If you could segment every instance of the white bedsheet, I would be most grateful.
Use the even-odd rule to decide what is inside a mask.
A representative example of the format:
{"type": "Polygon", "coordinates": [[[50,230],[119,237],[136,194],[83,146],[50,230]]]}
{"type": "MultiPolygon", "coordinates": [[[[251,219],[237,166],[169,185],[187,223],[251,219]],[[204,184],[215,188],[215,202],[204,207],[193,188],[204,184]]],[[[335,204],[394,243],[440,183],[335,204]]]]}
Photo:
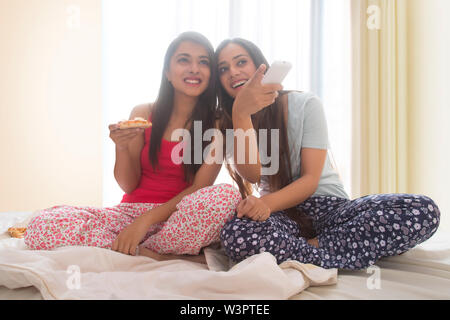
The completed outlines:
{"type": "Polygon", "coordinates": [[[148,258],[124,256],[107,250],[81,247],[63,248],[50,252],[27,252],[22,240],[12,239],[5,233],[8,227],[24,220],[31,215],[27,213],[6,214],[0,213],[0,299],[108,299],[128,297],[139,299],[286,299],[299,300],[344,299],[450,299],[450,234],[439,232],[428,241],[404,254],[399,256],[382,259],[371,269],[359,271],[325,270],[290,262],[277,266],[273,257],[268,253],[255,256],[235,266],[230,270],[225,256],[218,250],[207,250],[208,267],[186,261],[156,262],[148,258]],[[67,282],[72,274],[66,273],[69,265],[78,265],[81,271],[80,284],[82,290],[68,290],[67,282]],[[174,280],[179,282],[176,286],[174,280]]]}
{"type": "Polygon", "coordinates": [[[450,300],[450,234],[438,232],[426,242],[399,256],[384,258],[378,261],[375,267],[360,271],[348,271],[338,270],[338,284],[321,288],[310,288],[291,298],[294,299],[354,299],[387,300],[450,300]],[[379,286],[374,280],[379,276],[379,286]]]}
{"type": "Polygon", "coordinates": [[[260,300],[273,299],[277,300],[290,298],[310,286],[315,286],[335,284],[337,280],[337,270],[327,270],[314,266],[291,261],[278,265],[275,258],[267,253],[256,255],[230,268],[227,260],[221,250],[209,248],[205,249],[208,265],[178,260],[161,262],[145,257],[132,257],[109,250],[90,247],[65,247],[50,251],[28,251],[21,239],[12,239],[5,233],[10,226],[18,225],[31,214],[0,214],[0,285],[7,289],[18,289],[32,286],[38,289],[43,299],[215,299],[250,299],[260,300]]]}

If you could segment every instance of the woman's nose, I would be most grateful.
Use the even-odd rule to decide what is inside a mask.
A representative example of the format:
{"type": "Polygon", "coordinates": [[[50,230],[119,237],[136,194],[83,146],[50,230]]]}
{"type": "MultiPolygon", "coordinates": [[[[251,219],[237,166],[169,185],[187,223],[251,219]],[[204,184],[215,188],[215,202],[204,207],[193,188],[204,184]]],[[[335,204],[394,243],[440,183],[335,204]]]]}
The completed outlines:
{"type": "Polygon", "coordinates": [[[236,76],[240,73],[239,72],[238,68],[231,66],[230,67],[230,75],[232,76],[236,76]]]}
{"type": "Polygon", "coordinates": [[[194,62],[194,63],[191,64],[191,73],[195,74],[199,73],[199,64],[194,62]]]}

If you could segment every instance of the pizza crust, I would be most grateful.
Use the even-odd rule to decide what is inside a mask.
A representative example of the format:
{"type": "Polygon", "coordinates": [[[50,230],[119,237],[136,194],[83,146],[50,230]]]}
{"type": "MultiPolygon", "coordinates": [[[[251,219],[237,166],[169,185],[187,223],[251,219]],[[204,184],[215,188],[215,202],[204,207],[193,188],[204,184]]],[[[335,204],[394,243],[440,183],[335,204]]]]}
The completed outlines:
{"type": "Polygon", "coordinates": [[[152,126],[152,123],[149,122],[143,118],[138,117],[133,120],[128,120],[119,122],[119,129],[139,128],[148,128],[152,126]]]}
{"type": "Polygon", "coordinates": [[[23,238],[26,231],[26,228],[12,228],[14,227],[8,229],[8,231],[9,235],[13,238],[23,238]]]}

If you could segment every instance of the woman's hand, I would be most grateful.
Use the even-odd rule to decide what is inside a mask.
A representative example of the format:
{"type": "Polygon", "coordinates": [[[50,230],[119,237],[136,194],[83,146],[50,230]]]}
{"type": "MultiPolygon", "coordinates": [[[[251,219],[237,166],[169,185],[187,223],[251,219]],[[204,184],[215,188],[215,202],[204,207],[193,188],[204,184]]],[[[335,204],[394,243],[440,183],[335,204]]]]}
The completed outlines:
{"type": "Polygon", "coordinates": [[[130,143],[135,137],[144,132],[144,129],[140,128],[120,129],[119,128],[119,124],[110,124],[109,127],[110,133],[110,137],[114,142],[115,143],[118,150],[127,150],[130,143]]]}
{"type": "Polygon", "coordinates": [[[145,236],[148,230],[148,226],[145,222],[138,218],[136,220],[124,229],[120,233],[114,242],[113,241],[112,250],[125,254],[134,256],[136,254],[136,250],[138,246],[145,236]]]}
{"type": "Polygon", "coordinates": [[[267,67],[265,65],[261,65],[256,72],[245,84],[236,97],[233,107],[233,114],[237,116],[246,117],[250,116],[256,113],[275,102],[275,100],[278,96],[278,91],[282,90],[283,88],[281,84],[261,84],[265,71],[267,67]]]}
{"type": "Polygon", "coordinates": [[[270,217],[271,213],[271,209],[266,205],[264,201],[259,198],[250,195],[245,199],[240,202],[237,208],[237,218],[247,217],[255,221],[266,221],[270,217]]]}

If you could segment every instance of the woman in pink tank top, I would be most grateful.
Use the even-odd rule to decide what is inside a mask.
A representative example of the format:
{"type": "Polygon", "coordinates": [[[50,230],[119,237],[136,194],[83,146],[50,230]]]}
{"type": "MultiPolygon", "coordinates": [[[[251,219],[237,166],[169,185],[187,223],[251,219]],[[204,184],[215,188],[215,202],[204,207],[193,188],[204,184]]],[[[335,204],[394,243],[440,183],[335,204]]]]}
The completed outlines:
{"type": "Polygon", "coordinates": [[[214,49],[205,37],[195,32],[187,32],[180,35],[170,44],[165,56],[161,85],[158,97],[155,103],[134,107],[129,118],[143,117],[153,123],[148,129],[119,129],[118,124],[109,125],[110,135],[116,146],[116,159],[114,173],[117,182],[125,193],[120,204],[110,208],[59,206],[44,210],[31,220],[25,234],[25,243],[32,249],[51,249],[63,246],[95,246],[114,250],[129,255],[143,255],[158,260],[181,258],[204,263],[204,256],[200,255],[201,249],[220,240],[219,233],[224,224],[233,217],[241,196],[236,188],[225,184],[213,185],[221,167],[221,163],[206,163],[203,158],[198,162],[198,154],[202,155],[207,145],[203,138],[204,131],[215,128],[215,110],[216,106],[214,49]],[[192,139],[182,140],[180,132],[187,134],[192,139]],[[199,124],[202,130],[199,137],[199,124]]]}

